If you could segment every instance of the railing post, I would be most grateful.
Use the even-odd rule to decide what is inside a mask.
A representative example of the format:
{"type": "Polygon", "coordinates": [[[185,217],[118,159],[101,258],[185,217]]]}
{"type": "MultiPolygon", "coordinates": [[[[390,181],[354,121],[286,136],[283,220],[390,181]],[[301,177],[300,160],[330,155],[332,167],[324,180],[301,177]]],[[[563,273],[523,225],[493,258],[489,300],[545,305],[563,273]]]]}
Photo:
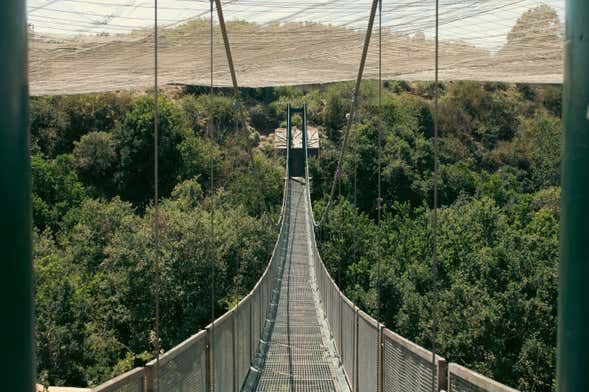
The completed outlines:
{"type": "Polygon", "coordinates": [[[155,392],[154,371],[154,366],[151,364],[146,364],[145,369],[145,391],[148,392],[155,392]]]}
{"type": "Polygon", "coordinates": [[[383,332],[385,328],[383,324],[379,324],[379,328],[378,351],[378,363],[377,370],[378,372],[377,391],[382,392],[384,391],[384,332],[383,332]]]}
{"type": "Polygon", "coordinates": [[[359,381],[358,383],[359,373],[358,357],[359,351],[358,343],[359,341],[359,319],[358,308],[354,305],[355,321],[354,341],[355,339],[354,348],[354,383],[353,392],[359,392],[359,381]]]}
{"type": "Polygon", "coordinates": [[[265,317],[262,312],[262,305],[263,299],[262,292],[263,288],[259,286],[259,311],[258,316],[259,314],[259,321],[258,319],[259,326],[260,336],[258,336],[258,340],[260,338],[264,327],[264,323],[265,317]]]}
{"type": "Polygon", "coordinates": [[[589,227],[586,222],[589,211],[589,134],[589,46],[589,3],[585,0],[566,0],[566,32],[563,101],[564,152],[562,166],[561,229],[559,300],[558,352],[557,357],[557,390],[561,392],[584,391],[589,390],[589,378],[587,374],[587,353],[589,349],[589,299],[586,281],[589,274],[589,227]]]}
{"type": "Polygon", "coordinates": [[[232,332],[232,351],[233,383],[233,388],[234,392],[236,392],[239,390],[237,373],[238,369],[237,364],[237,358],[239,351],[236,334],[237,328],[236,329],[237,319],[239,314],[237,306],[233,311],[232,332]]]}
{"type": "Polygon", "coordinates": [[[340,356],[339,354],[339,358],[340,366],[343,362],[343,330],[342,305],[343,301],[341,291],[340,293],[338,288],[338,292],[339,314],[339,343],[338,348],[337,346],[340,356]]]}
{"type": "Polygon", "coordinates": [[[2,389],[7,391],[28,392],[34,389],[33,331],[32,262],[31,240],[32,230],[31,203],[31,174],[29,157],[28,108],[27,54],[27,31],[25,2],[20,0],[8,0],[3,2],[0,14],[0,44],[2,59],[0,63],[0,214],[0,249],[2,249],[2,272],[0,276],[0,294],[3,299],[0,344],[2,351],[0,366],[2,370],[2,389]]]}
{"type": "Polygon", "coordinates": [[[437,390],[440,391],[446,390],[449,391],[448,378],[448,364],[445,359],[439,358],[437,360],[437,364],[435,364],[435,368],[437,373],[437,390]]]}
{"type": "Polygon", "coordinates": [[[210,332],[209,328],[207,328],[207,333],[206,356],[206,366],[205,371],[206,369],[205,379],[206,377],[207,392],[213,392],[214,388],[213,382],[214,383],[212,371],[213,367],[212,360],[213,362],[213,357],[211,347],[212,334],[210,332]]]}
{"type": "Polygon", "coordinates": [[[250,299],[249,310],[250,315],[249,320],[249,328],[250,348],[249,357],[250,363],[250,365],[253,361],[257,346],[257,340],[253,333],[254,333],[253,322],[253,310],[254,304],[253,295],[251,301],[250,299]]]}

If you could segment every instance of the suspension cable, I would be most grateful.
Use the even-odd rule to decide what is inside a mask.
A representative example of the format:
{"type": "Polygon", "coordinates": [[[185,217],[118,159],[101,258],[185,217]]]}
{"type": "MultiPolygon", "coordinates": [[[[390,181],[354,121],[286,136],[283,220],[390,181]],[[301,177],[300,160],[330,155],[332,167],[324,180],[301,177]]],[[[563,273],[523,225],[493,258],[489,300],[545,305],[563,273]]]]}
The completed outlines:
{"type": "MultiPolygon", "coordinates": [[[[435,366],[436,360],[436,352],[438,319],[438,283],[437,248],[438,226],[438,190],[439,168],[439,148],[438,121],[439,79],[439,0],[435,0],[435,51],[434,104],[433,123],[434,121],[434,174],[433,197],[433,232],[432,249],[432,281],[433,296],[432,311],[432,362],[435,366]]],[[[437,392],[435,371],[432,375],[432,392],[437,392]]]]}
{"type": "Polygon", "coordinates": [[[378,170],[377,179],[377,253],[377,311],[378,317],[381,317],[382,310],[381,309],[381,245],[382,247],[381,238],[382,199],[381,188],[381,171],[382,149],[382,67],[382,0],[379,0],[379,55],[378,65],[379,69],[378,76],[378,95],[379,117],[377,121],[378,135],[377,172],[378,170]]]}
{"type": "Polygon", "coordinates": [[[329,209],[331,208],[336,190],[337,181],[341,176],[343,161],[345,156],[351,128],[358,106],[358,98],[368,52],[373,28],[376,11],[379,0],[373,0],[366,34],[361,58],[353,95],[352,102],[344,134],[344,137],[339,156],[337,169],[332,182],[330,194],[326,208],[323,213],[319,223],[315,222],[313,223],[317,226],[323,225],[327,217],[329,209]]]}
{"type": "MultiPolygon", "coordinates": [[[[214,169],[214,158],[213,149],[211,149],[210,166],[210,194],[211,198],[210,223],[210,254],[209,256],[210,270],[211,310],[210,321],[211,326],[210,331],[209,347],[210,357],[210,390],[214,391],[215,387],[214,370],[214,343],[215,321],[215,305],[216,301],[215,282],[215,266],[216,262],[215,239],[215,219],[214,169]]],[[[210,0],[210,88],[209,97],[211,106],[214,93],[214,0],[210,0]]],[[[211,142],[214,140],[214,129],[212,113],[209,113],[209,120],[208,129],[211,142]]]]}
{"type": "MultiPolygon", "coordinates": [[[[228,35],[223,12],[221,0],[214,0],[216,5],[219,22],[224,44],[228,64],[232,81],[234,92],[234,97],[239,117],[241,121],[245,140],[246,147],[252,167],[253,175],[257,183],[259,183],[257,173],[254,157],[253,150],[250,143],[247,125],[247,116],[243,106],[241,103],[239,86],[238,83],[228,35]]],[[[262,211],[266,210],[264,198],[262,197],[260,202],[262,211]]]]}
{"type": "Polygon", "coordinates": [[[158,0],[154,0],[154,214],[154,243],[155,251],[154,260],[155,284],[156,288],[155,297],[155,345],[154,345],[156,361],[155,372],[155,391],[159,392],[159,376],[160,354],[161,349],[160,344],[160,279],[160,238],[159,215],[159,153],[158,149],[159,139],[159,107],[158,76],[158,0]]]}

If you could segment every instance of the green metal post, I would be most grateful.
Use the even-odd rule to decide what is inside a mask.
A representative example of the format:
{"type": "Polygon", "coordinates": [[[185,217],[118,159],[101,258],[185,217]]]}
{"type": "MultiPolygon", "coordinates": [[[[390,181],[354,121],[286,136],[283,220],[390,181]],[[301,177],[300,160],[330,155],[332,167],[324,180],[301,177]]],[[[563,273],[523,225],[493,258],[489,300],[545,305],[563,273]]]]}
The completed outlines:
{"type": "Polygon", "coordinates": [[[0,261],[1,265],[0,280],[1,319],[0,328],[0,362],[2,390],[14,392],[31,392],[33,388],[33,321],[32,312],[31,193],[31,182],[29,156],[28,111],[27,55],[27,29],[25,9],[26,2],[21,0],[7,0],[2,2],[2,10],[0,14],[0,209],[0,261]]]}
{"type": "Polygon", "coordinates": [[[589,37],[589,2],[585,0],[566,0],[566,36],[563,101],[564,146],[562,180],[561,215],[561,245],[557,376],[558,390],[562,392],[589,391],[589,295],[587,289],[587,283],[589,279],[589,37]]]}

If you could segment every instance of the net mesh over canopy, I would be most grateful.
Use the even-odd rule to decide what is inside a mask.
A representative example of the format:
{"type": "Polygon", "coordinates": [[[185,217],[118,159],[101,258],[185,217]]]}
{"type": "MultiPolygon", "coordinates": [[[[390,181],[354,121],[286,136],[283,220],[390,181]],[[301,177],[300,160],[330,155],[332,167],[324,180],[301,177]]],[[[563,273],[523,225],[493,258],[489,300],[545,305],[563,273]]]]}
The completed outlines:
{"type": "MultiPolygon", "coordinates": [[[[153,48],[153,2],[140,0],[32,0],[28,2],[29,12],[30,89],[32,95],[51,95],[141,89],[151,87],[154,73],[153,48]]],[[[246,87],[327,83],[355,79],[370,9],[370,0],[333,0],[290,2],[283,0],[228,0],[223,5],[239,84],[246,87]]],[[[563,66],[564,0],[440,0],[440,79],[543,83],[561,83],[563,66]]],[[[210,82],[210,49],[208,1],[160,0],[158,8],[159,20],[159,76],[161,84],[206,85],[210,82]]],[[[383,78],[390,80],[428,81],[434,78],[434,46],[435,0],[383,0],[382,20],[383,78]]],[[[216,86],[230,86],[231,82],[219,27],[217,23],[214,35],[214,78],[216,86]]],[[[365,70],[365,79],[378,77],[378,16],[365,70]]]]}

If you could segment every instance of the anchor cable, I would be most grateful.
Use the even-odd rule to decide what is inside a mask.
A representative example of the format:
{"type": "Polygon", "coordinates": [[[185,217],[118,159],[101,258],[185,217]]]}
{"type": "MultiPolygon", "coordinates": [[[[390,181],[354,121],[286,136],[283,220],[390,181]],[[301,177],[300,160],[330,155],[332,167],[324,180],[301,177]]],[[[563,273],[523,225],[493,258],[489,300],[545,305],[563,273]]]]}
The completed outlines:
{"type": "Polygon", "coordinates": [[[346,127],[344,133],[344,137],[340,151],[337,168],[332,182],[330,194],[326,208],[323,213],[319,223],[314,222],[315,226],[319,226],[323,225],[327,217],[329,211],[332,205],[336,190],[337,183],[342,173],[343,161],[345,157],[351,128],[357,111],[358,102],[358,98],[368,53],[377,7],[379,0],[373,0],[366,34],[360,63],[354,89],[350,111],[348,114],[346,127]]]}
{"type": "MultiPolygon", "coordinates": [[[[215,321],[215,305],[216,301],[215,278],[215,263],[216,259],[215,244],[215,213],[214,174],[214,156],[211,148],[210,167],[210,195],[211,199],[210,210],[210,244],[209,248],[210,253],[209,258],[210,267],[211,313],[211,323],[209,344],[210,356],[210,390],[214,391],[215,382],[214,377],[214,343],[215,321]]],[[[210,0],[210,90],[209,95],[210,103],[212,106],[212,100],[214,96],[214,0],[210,0]]],[[[208,131],[210,140],[214,141],[214,132],[213,115],[209,113],[208,131]]]]}

